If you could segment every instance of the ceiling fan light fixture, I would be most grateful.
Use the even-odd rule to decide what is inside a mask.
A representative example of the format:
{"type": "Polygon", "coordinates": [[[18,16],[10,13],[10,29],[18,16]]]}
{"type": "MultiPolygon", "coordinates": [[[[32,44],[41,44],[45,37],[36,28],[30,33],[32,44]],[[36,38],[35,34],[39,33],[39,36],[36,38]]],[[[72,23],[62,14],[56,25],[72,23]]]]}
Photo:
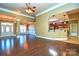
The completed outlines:
{"type": "Polygon", "coordinates": [[[28,13],[32,13],[34,12],[30,9],[26,9],[26,12],[28,13]]]}
{"type": "Polygon", "coordinates": [[[24,10],[28,13],[34,13],[36,11],[36,7],[34,5],[33,7],[29,4],[31,3],[25,4],[26,6],[26,10],[24,10]]]}

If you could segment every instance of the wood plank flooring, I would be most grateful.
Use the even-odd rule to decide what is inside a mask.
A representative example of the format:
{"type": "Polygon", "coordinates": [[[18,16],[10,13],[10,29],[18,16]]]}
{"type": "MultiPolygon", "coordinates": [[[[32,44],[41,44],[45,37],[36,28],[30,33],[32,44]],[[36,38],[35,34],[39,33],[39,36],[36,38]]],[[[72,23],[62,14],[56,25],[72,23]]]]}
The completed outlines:
{"type": "Polygon", "coordinates": [[[72,56],[70,55],[74,56],[78,56],[79,54],[79,50],[78,52],[79,48],[79,45],[78,44],[74,44],[60,41],[54,40],[47,40],[40,38],[38,38],[32,35],[21,35],[17,38],[16,36],[10,37],[0,37],[0,55],[3,56],[72,56]]]}

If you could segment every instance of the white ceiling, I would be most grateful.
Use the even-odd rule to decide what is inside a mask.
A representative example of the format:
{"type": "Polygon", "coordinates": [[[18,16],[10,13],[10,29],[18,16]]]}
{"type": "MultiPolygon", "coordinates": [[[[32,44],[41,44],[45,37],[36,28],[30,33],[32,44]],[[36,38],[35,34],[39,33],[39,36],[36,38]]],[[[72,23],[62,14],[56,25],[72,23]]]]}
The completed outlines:
{"type": "MultiPolygon", "coordinates": [[[[26,13],[25,13],[23,9],[21,8],[25,7],[25,3],[0,3],[0,8],[8,9],[9,10],[13,11],[17,10],[21,10],[21,11],[23,14],[28,14],[26,13]]],[[[31,3],[32,6],[36,6],[36,11],[34,15],[30,15],[32,16],[36,15],[52,7],[57,5],[59,3],[31,3]]]]}

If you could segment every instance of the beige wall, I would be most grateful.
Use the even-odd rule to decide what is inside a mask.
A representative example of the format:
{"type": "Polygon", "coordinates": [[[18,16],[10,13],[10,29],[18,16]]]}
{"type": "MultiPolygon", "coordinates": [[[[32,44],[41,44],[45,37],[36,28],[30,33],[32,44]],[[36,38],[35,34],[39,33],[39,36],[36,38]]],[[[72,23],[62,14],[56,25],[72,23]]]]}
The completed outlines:
{"type": "Polygon", "coordinates": [[[58,8],[54,10],[41,15],[36,18],[36,32],[37,36],[40,36],[50,38],[67,38],[67,32],[64,32],[64,30],[57,30],[54,32],[55,31],[50,31],[49,33],[48,28],[48,21],[49,17],[55,14],[64,13],[62,12],[67,12],[68,10],[72,10],[78,8],[79,8],[77,5],[73,4],[68,4],[70,5],[66,5],[62,7],[58,8]]]}
{"type": "Polygon", "coordinates": [[[47,15],[43,15],[37,18],[36,27],[36,32],[38,36],[40,36],[52,38],[63,38],[67,37],[67,32],[64,32],[64,30],[57,30],[54,32],[53,30],[49,32],[48,29],[49,29],[48,26],[48,16],[47,15]]]}

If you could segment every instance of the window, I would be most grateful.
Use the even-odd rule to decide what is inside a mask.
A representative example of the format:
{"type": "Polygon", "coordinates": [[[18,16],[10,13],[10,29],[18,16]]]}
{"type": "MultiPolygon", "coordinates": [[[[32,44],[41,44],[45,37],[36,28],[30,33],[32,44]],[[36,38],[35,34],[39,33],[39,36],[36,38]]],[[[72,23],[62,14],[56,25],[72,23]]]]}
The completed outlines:
{"type": "Polygon", "coordinates": [[[32,25],[30,25],[29,28],[29,34],[36,35],[35,32],[35,27],[32,25]]]}
{"type": "Polygon", "coordinates": [[[8,25],[6,28],[6,32],[10,32],[10,27],[8,25]]]}
{"type": "Polygon", "coordinates": [[[78,27],[77,29],[78,25],[78,24],[76,20],[73,20],[70,24],[70,36],[77,36],[78,34],[77,35],[78,27]]]}
{"type": "Polygon", "coordinates": [[[13,26],[11,26],[11,32],[13,32],[13,26]]]}
{"type": "Polygon", "coordinates": [[[25,33],[26,35],[26,26],[22,25],[20,25],[20,33],[24,34],[25,33]]]}
{"type": "Polygon", "coordinates": [[[13,28],[13,23],[3,22],[1,24],[1,35],[5,35],[3,36],[9,35],[13,35],[14,34],[13,31],[14,26],[13,28]]]}
{"type": "Polygon", "coordinates": [[[1,32],[4,32],[4,26],[1,26],[1,32]]]}

